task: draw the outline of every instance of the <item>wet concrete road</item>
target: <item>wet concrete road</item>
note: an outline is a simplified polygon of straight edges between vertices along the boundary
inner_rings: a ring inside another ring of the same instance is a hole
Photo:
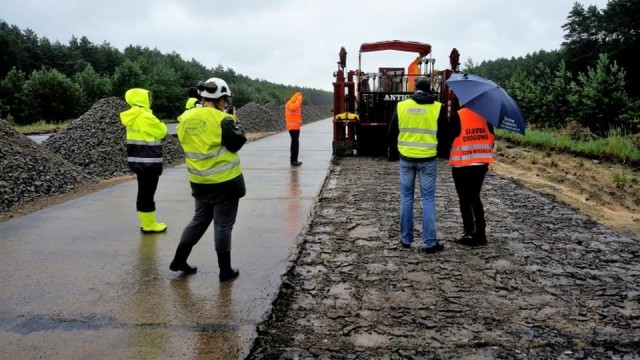
[[[165,170],[161,177],[156,197],[158,219],[170,226],[165,234],[141,235],[135,209],[136,181],[130,181],[75,200],[0,224],[0,359],[35,358],[59,359],[100,358],[205,358],[238,359],[247,355],[256,333],[256,325],[267,315],[296,245],[296,238],[305,225],[326,176],[331,156],[331,119],[303,126],[301,133],[301,168],[289,167],[289,134],[284,132],[245,145],[240,154],[248,192],[241,202],[233,237],[232,264],[240,269],[240,277],[233,282],[220,284],[211,227],[189,257],[190,264],[198,267],[198,273],[190,277],[182,277],[168,269],[181,233],[194,213],[185,165]]]

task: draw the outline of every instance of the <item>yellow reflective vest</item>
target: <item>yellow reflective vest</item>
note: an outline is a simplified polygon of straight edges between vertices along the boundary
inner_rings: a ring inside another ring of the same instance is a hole
[[[156,171],[162,171],[163,155],[161,141],[167,136],[167,129],[166,125],[157,119],[153,114],[150,108],[150,99],[148,90],[138,88],[134,88],[127,91],[124,98],[131,108],[121,113],[120,118],[122,123],[126,128],[127,150],[127,158],[130,168],[135,172],[155,170]]]
[[[398,102],[397,108],[399,131],[397,148],[400,154],[409,158],[427,158],[437,156],[437,123],[442,104],[436,101],[432,104],[419,104],[412,98]]]
[[[187,110],[191,109],[195,107],[198,100],[197,98],[188,98],[188,99],[185,105],[185,109]]]
[[[221,123],[223,119],[230,117],[237,122],[236,117],[211,107],[201,107],[185,111],[178,119],[179,123],[176,128],[178,137],[184,151],[190,181],[197,184],[216,184],[228,181],[242,174],[239,156],[225,148],[222,144],[222,136]]]

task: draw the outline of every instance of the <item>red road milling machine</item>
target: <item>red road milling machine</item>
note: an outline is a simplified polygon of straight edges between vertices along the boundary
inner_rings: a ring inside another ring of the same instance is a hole
[[[454,48],[450,55],[450,69],[442,71],[434,70],[435,59],[431,58],[431,45],[426,43],[393,40],[370,43],[365,43],[360,46],[358,68],[345,73],[347,52],[343,46],[339,53],[338,70],[333,73],[334,80],[333,131],[333,156],[389,156],[395,149],[389,149],[387,137],[388,127],[398,102],[408,98],[414,93],[415,81],[419,78],[425,78],[431,81],[431,91],[437,95],[438,101],[447,105],[448,114],[458,110],[459,106],[453,94],[444,83],[453,72],[459,72],[459,52]],[[415,59],[406,69],[402,66],[388,67],[380,67],[374,72],[366,72],[361,69],[363,53],[382,51],[388,50],[416,53]]]

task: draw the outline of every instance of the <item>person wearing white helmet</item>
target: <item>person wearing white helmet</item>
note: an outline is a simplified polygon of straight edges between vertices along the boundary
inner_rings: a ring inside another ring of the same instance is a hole
[[[199,88],[202,99],[202,107],[190,109],[181,115],[176,129],[179,140],[185,153],[186,163],[193,196],[195,200],[195,214],[183,231],[173,260],[170,265],[170,270],[192,275],[198,269],[188,265],[187,258],[212,222],[214,227],[214,242],[220,271],[219,276],[220,281],[232,280],[239,275],[239,270],[231,268],[231,237],[238,210],[239,200],[247,193],[241,168],[238,152],[246,141],[245,133],[236,116],[224,111],[230,102],[231,91],[227,83],[219,78],[210,78]]]

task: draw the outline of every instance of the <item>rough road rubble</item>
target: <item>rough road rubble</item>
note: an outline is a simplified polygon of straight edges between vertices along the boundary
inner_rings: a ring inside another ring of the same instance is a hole
[[[258,328],[259,335],[251,351],[250,359],[571,359],[639,359],[640,352],[640,243],[615,233],[567,208],[495,175],[488,175],[483,188],[489,244],[480,248],[470,248],[455,244],[452,239],[460,235],[461,227],[456,194],[446,162],[439,163],[436,199],[438,239],[446,245],[443,252],[428,255],[421,251],[420,204],[416,201],[416,234],[411,249],[403,249],[399,243],[399,214],[398,163],[374,158],[339,158],[333,164],[309,224],[299,237],[298,254],[286,275],[270,316]]]
[[[64,194],[82,185],[131,173],[126,158],[125,128],[121,124],[119,114],[129,106],[121,99],[114,96],[97,101],[86,113],[73,121],[66,129],[52,135],[40,145],[12,129],[6,121],[0,119],[0,212],[7,211],[14,207],[25,204],[40,197]],[[256,103],[249,103],[237,110],[238,119],[245,127],[247,132],[275,132],[284,131],[284,106],[275,104],[260,105]],[[163,142],[164,161],[165,165],[178,163],[184,161],[184,154],[176,136],[168,136]],[[303,121],[307,123],[331,117],[331,106],[303,106]]]

